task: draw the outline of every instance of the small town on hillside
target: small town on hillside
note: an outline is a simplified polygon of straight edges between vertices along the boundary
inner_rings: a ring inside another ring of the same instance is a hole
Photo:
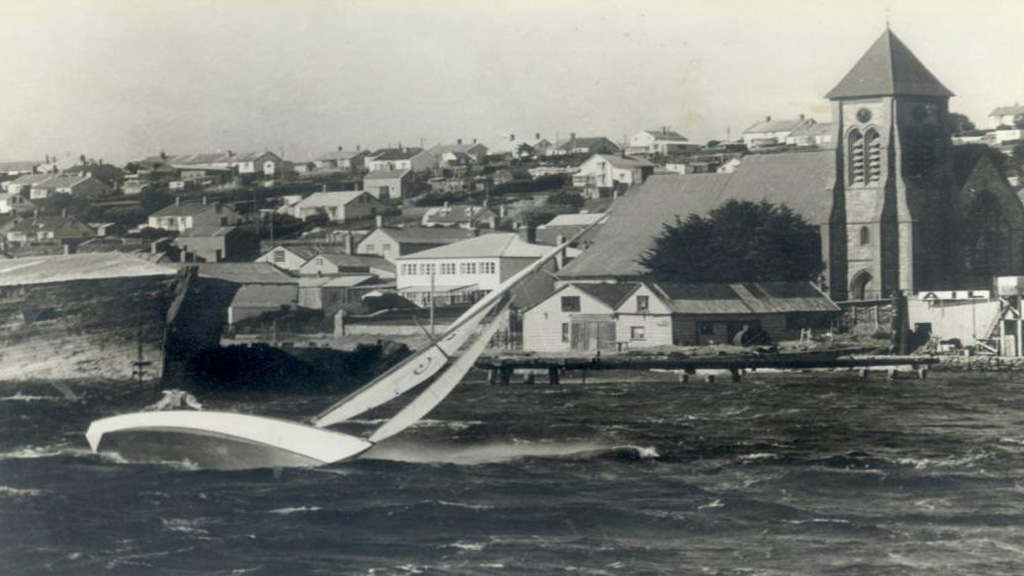
[[[753,327],[764,334],[763,343],[875,335],[884,350],[894,321],[910,331],[900,351],[968,351],[982,355],[1021,356],[1021,276],[1024,272],[1024,108],[1009,95],[981,120],[950,111],[951,93],[888,28],[830,90],[831,119],[780,118],[767,111],[731,141],[693,142],[679,126],[642,127],[624,140],[589,132],[480,134],[423,148],[398,141],[382,148],[340,146],[311,158],[285,158],[273,150],[204,152],[153,149],[120,167],[86,155],[0,162],[0,238],[7,286],[17,285],[20,261],[42,259],[58,270],[70,255],[127,256],[170,269],[195,268],[201,277],[225,280],[238,288],[224,310],[209,311],[223,318],[222,344],[341,348],[384,339],[419,345],[502,282],[555,246],[572,239],[544,279],[518,294],[500,347],[526,353],[573,355],[612,354],[670,347],[740,344],[737,335]],[[640,262],[663,227],[693,215],[703,216],[730,200],[786,205],[820,230],[823,271],[813,282],[723,283],[701,287],[654,277]]]

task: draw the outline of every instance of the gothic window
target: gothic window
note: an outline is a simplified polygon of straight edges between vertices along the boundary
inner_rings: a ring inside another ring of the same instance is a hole
[[[867,183],[872,183],[880,181],[881,177],[881,139],[878,133],[874,128],[869,128],[864,135],[864,154],[866,166],[866,179]]]
[[[860,245],[864,246],[870,244],[870,229],[866,226],[860,227],[859,237],[860,235]]]
[[[851,293],[850,295],[853,300],[863,300],[877,297],[874,288],[872,275],[866,271],[860,271],[854,278],[851,283]]]
[[[852,185],[863,184],[865,181],[865,164],[863,140],[861,132],[857,129],[853,129],[848,133],[847,140],[847,155],[849,163],[849,180]]]

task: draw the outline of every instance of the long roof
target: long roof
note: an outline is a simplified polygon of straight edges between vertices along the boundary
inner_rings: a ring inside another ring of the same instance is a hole
[[[248,262],[246,263],[186,263],[179,266],[197,266],[200,277],[217,279],[240,284],[295,284],[296,280],[270,264],[257,262]]]
[[[836,312],[840,309],[826,296],[809,282],[780,282],[687,284],[658,281],[655,285],[660,292],[665,295],[673,312],[681,314],[754,314],[804,312]]]
[[[538,226],[538,229],[562,226],[587,226],[597,222],[600,218],[604,217],[604,213],[580,213],[576,214],[562,214],[556,216],[545,224]]]
[[[427,221],[437,223],[470,223],[478,221],[482,219],[495,216],[494,212],[485,206],[463,205],[453,205],[449,206],[434,207],[427,210],[423,218],[425,222]]]
[[[103,253],[32,257],[6,260],[0,259],[0,286],[30,285],[81,280],[93,280],[111,278],[157,276],[171,276],[177,273],[175,268],[150,263],[135,256],[118,253]]]
[[[1019,115],[1024,114],[1024,106],[1020,105],[1016,105],[1012,106],[1004,106],[995,108],[988,116],[998,116]]]
[[[835,176],[835,152],[828,149],[779,154],[758,154],[746,156],[734,172],[684,175],[676,174],[655,174],[616,201],[611,208],[611,215],[594,236],[593,244],[558,274],[563,278],[582,277],[635,276],[648,272],[636,261],[653,246],[654,238],[661,233],[664,225],[673,225],[677,217],[685,219],[690,214],[704,215],[729,199],[783,203],[813,224],[827,223],[832,211],[832,183]]]
[[[156,217],[181,216],[194,216],[216,207],[219,203],[187,202],[182,203],[176,202],[157,211],[150,215]],[[223,205],[221,209],[225,208]]]
[[[832,99],[897,95],[944,97],[950,97],[955,95],[941,83],[894,33],[888,27],[839,83],[825,97]]]
[[[814,124],[814,120],[803,118],[794,119],[772,120],[768,119],[757,122],[745,130],[744,134],[766,133],[789,132],[795,131],[809,124]]]
[[[619,154],[595,154],[594,157],[598,157],[607,162],[616,168],[625,169],[643,167],[653,167],[656,165],[642,158],[637,158],[626,156]]]
[[[474,231],[458,228],[444,228],[412,227],[410,228],[382,228],[378,230],[400,244],[431,244],[440,245],[447,244],[475,236]]]
[[[395,268],[392,262],[379,256],[359,254],[350,254],[338,251],[329,251],[316,254],[313,258],[320,257],[340,267],[365,268],[371,268],[371,267],[393,272]]]
[[[668,141],[679,141],[688,142],[687,138],[677,132],[671,130],[657,129],[650,130],[643,130],[642,132],[649,134],[657,140]]]
[[[343,206],[348,204],[364,194],[368,194],[372,198],[367,192],[361,190],[359,191],[315,192],[292,206],[298,208],[328,206]]]
[[[407,255],[400,256],[398,260],[419,259],[472,258],[540,258],[550,251],[551,247],[527,243],[518,234],[510,233],[493,233],[467,239],[442,246]]]
[[[243,285],[235,294],[231,303],[232,307],[241,306],[268,307],[282,306],[296,303],[298,298],[298,285]]]

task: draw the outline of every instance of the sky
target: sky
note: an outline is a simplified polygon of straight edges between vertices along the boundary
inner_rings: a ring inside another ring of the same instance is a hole
[[[554,137],[603,135],[618,141],[642,129],[669,126],[696,142],[733,137],[767,114],[782,119],[802,114],[827,122],[831,111],[824,97],[885,29],[887,18],[894,32],[956,96],[950,106],[982,125],[992,108],[1024,100],[1024,33],[1024,2],[1013,0],[858,0],[853,2],[808,0],[548,1],[287,1],[225,0],[128,2],[119,0],[43,1],[0,0],[0,162],[82,154],[118,163],[159,153],[272,150],[291,160],[306,160],[336,148],[431,145],[460,139],[492,145],[508,133]]]

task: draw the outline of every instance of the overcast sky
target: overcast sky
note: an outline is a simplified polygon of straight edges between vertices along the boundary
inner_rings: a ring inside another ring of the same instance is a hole
[[[490,145],[509,132],[524,136],[605,135],[617,141],[641,129],[668,125],[697,141],[734,136],[766,114],[780,119],[804,113],[826,122],[830,114],[825,95],[884,30],[887,8],[893,30],[956,96],[950,106],[982,124],[993,107],[1024,100],[1024,33],[1024,1],[857,1],[485,2],[435,0],[359,2],[210,1],[130,2],[93,0],[77,2],[0,0],[0,160],[36,159],[45,154],[79,154],[119,162],[158,153],[272,149],[293,160],[308,159],[333,148],[477,139]]]

